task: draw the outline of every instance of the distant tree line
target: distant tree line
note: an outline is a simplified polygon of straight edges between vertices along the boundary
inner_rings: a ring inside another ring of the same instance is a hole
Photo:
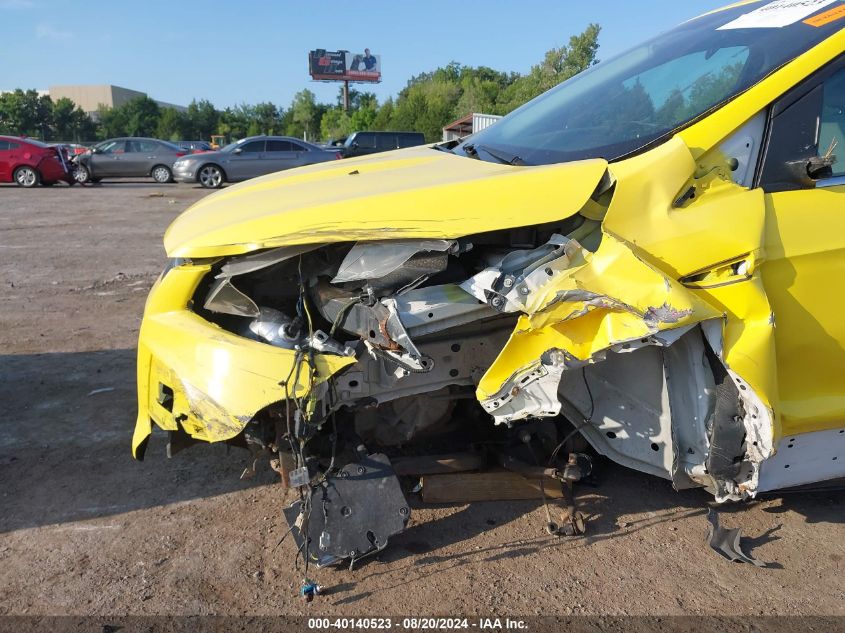
[[[251,105],[244,104],[218,111],[208,100],[193,101],[185,111],[160,106],[147,96],[137,97],[118,107],[101,107],[94,119],[66,98],[54,100],[33,90],[18,90],[0,95],[0,133],[33,136],[44,140],[89,141],[121,136],[150,136],[169,140],[192,139],[209,139],[212,134],[221,134],[231,139],[260,134],[281,134],[312,140],[344,137],[355,130],[410,130],[423,132],[428,141],[440,140],[444,125],[471,112],[506,114],[536,96],[596,63],[600,26],[591,23],[583,33],[571,37],[568,45],[549,50],[542,61],[525,74],[501,72],[487,67],[472,67],[453,62],[444,67],[411,78],[395,99],[390,98],[380,104],[373,93],[350,90],[350,110],[344,111],[340,93],[335,104],[318,103],[312,91],[305,89],[296,94],[287,109],[268,102]]]
[[[0,133],[6,134],[32,136],[45,140],[84,140],[93,139],[96,134],[96,126],[89,115],[76,106],[70,99],[60,98],[54,102],[49,95],[40,95],[34,90],[18,90],[0,95]]]

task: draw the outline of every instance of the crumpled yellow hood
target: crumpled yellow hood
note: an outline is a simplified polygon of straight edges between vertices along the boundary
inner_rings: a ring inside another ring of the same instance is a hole
[[[323,163],[253,179],[204,198],[180,215],[168,229],[163,240],[168,256],[200,258],[239,254],[261,249],[289,245],[377,239],[424,238],[449,239],[482,232],[550,222],[573,214],[583,207],[605,173],[607,162],[597,159],[548,166],[518,167],[476,160],[423,146],[360,158]]]

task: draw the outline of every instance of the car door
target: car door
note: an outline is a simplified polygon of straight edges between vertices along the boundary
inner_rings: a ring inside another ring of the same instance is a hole
[[[765,190],[766,216],[765,245],[766,260],[762,267],[762,277],[775,319],[775,341],[784,436],[840,428],[845,418],[845,381],[841,372],[845,366],[845,294],[842,290],[842,281],[845,277],[845,64],[840,60],[786,95],[772,107],[767,141],[758,183]]]
[[[120,164],[122,175],[130,177],[140,177],[147,176],[154,165],[160,163],[159,156],[162,152],[163,147],[154,140],[140,139],[132,139],[127,141],[126,147],[126,151],[121,160]],[[167,160],[162,161],[166,164]]]
[[[300,156],[304,149],[300,145],[284,139],[267,139],[262,168],[262,173],[270,173],[295,167],[300,165]]]
[[[92,176],[98,178],[109,177],[113,177],[122,175],[122,163],[123,157],[126,151],[126,141],[122,139],[118,139],[102,143],[96,147],[97,151],[91,154],[88,162]]]
[[[11,159],[10,142],[0,138],[0,182],[11,182]]]
[[[262,165],[263,161],[262,157],[265,147],[265,139],[246,141],[239,147],[231,151],[225,169],[229,181],[236,181],[248,179],[261,174]]]

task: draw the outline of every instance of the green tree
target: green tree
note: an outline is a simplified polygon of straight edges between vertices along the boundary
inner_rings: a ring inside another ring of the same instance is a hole
[[[30,89],[25,91],[21,89],[16,90],[0,95],[0,130],[7,134],[31,136],[49,137],[52,114],[52,103],[49,96],[39,97],[37,91]]]
[[[162,139],[174,141],[179,140],[184,140],[191,136],[192,128],[191,123],[186,113],[184,113],[174,108],[167,107],[161,109],[157,125],[155,136]]]
[[[187,109],[187,116],[190,126],[190,130],[187,135],[195,139],[210,140],[211,135],[216,134],[218,131],[221,115],[208,100],[192,100]]]
[[[286,134],[298,137],[303,137],[307,140],[316,140],[319,136],[322,113],[326,110],[325,106],[319,107],[316,101],[314,93],[305,88],[294,96],[291,107],[291,121],[287,124]]]
[[[74,128],[74,113],[76,106],[74,102],[66,97],[63,97],[54,102],[52,115],[55,137],[59,140],[73,140],[75,131]]]
[[[251,124],[254,130],[254,121],[255,115],[252,107],[244,104],[231,108],[227,108],[220,114],[220,118],[218,126],[218,132],[233,140],[243,138],[251,134]]]
[[[35,104],[35,126],[36,134],[43,140],[48,141],[53,140],[53,109],[54,105],[50,95],[40,95]]]
[[[279,110],[273,103],[267,102],[254,105],[254,118],[257,129],[256,134],[262,134],[273,135],[281,133],[280,119],[281,119]]]
[[[391,130],[391,123],[394,112],[394,103],[392,98],[388,98],[378,109],[375,118],[372,123],[371,129],[387,131]]]
[[[126,132],[128,136],[154,136],[156,132],[160,116],[160,109],[157,103],[153,100],[146,96],[140,96],[130,100],[119,108],[125,112]]]
[[[436,72],[430,80],[414,83],[402,91],[396,102],[394,113],[391,119],[391,126],[399,130],[414,130],[423,132],[427,141],[436,141],[442,137],[442,127],[453,119],[457,103],[461,95],[460,85],[451,77],[450,66],[445,73]]]
[[[72,128],[73,132],[71,141],[79,142],[91,141],[95,139],[97,126],[89,115],[78,106],[72,113]]]
[[[349,115],[344,111],[342,107],[338,106],[327,110],[321,118],[320,126],[321,136],[322,140],[336,139],[347,136],[352,130],[351,120]]]
[[[100,139],[104,139],[127,135],[127,128],[126,111],[122,108],[111,108],[101,104],[98,109],[97,118],[99,123],[98,127],[97,134]]]
[[[372,127],[377,115],[377,108],[371,104],[367,104],[366,106],[361,107],[354,111],[349,119],[350,121],[350,131],[363,131],[372,129]]]
[[[501,96],[497,105],[498,113],[505,114],[555,86],[597,63],[596,55],[599,47],[598,38],[601,28],[596,24],[590,24],[581,34],[572,36],[567,46],[550,50],[546,53],[543,62],[532,67],[529,73],[513,82]]]

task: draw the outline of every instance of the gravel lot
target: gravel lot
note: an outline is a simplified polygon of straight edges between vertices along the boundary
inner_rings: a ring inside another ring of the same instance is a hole
[[[96,186],[26,190],[0,185],[0,603],[0,614],[253,614],[424,615],[641,614],[845,614],[845,492],[791,494],[723,508],[722,524],[743,528],[748,548],[772,566],[766,570],[722,560],[705,545],[707,495],[697,491],[675,493],[667,482],[611,465],[604,468],[600,487],[578,489],[589,519],[589,536],[568,541],[544,534],[545,515],[538,501],[426,507],[417,501],[409,530],[394,538],[383,554],[354,570],[317,570],[312,576],[330,591],[307,605],[297,596],[301,575],[293,569],[294,546],[288,541],[275,548],[286,526],[281,515],[285,495],[267,468],[252,483],[238,480],[247,454],[217,446],[199,446],[166,460],[163,435],[154,435],[143,464],[132,461],[129,446],[135,415],[134,348],[146,294],[165,262],[161,237],[170,220],[207,192],[192,186],[125,181]]]

